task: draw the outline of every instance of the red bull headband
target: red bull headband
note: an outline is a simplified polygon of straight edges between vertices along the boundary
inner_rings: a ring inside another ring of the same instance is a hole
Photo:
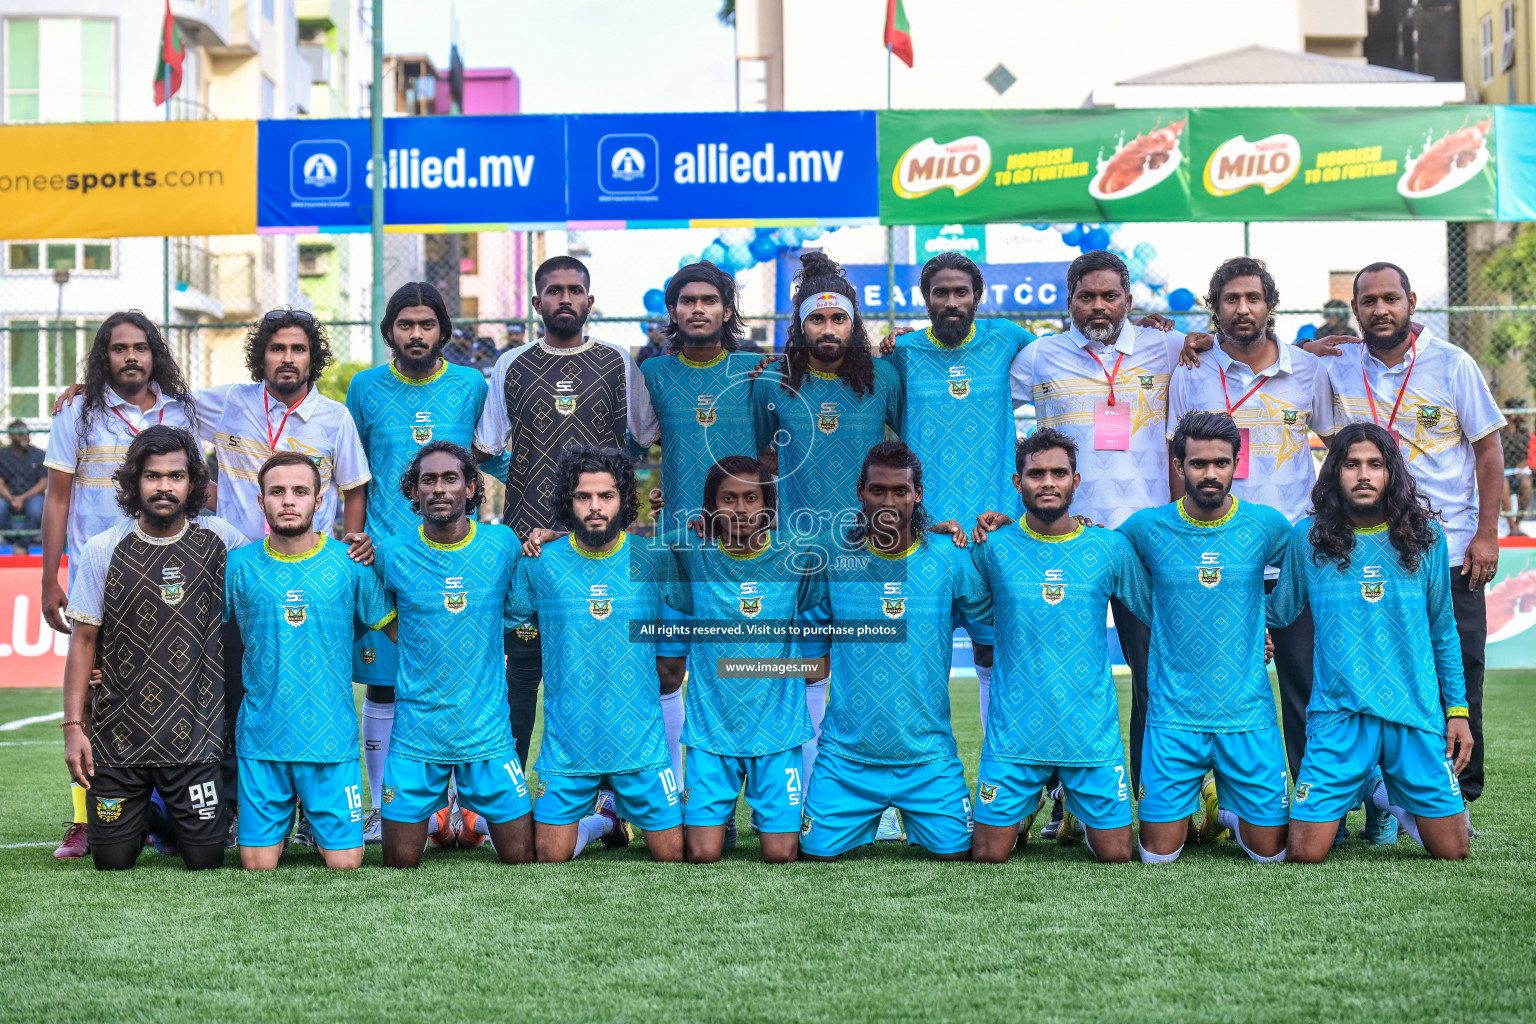
[[[837,308],[843,310],[851,320],[856,314],[852,302],[844,295],[834,292],[822,292],[806,298],[801,304],[799,310],[799,318],[803,322],[812,312],[823,309]]]

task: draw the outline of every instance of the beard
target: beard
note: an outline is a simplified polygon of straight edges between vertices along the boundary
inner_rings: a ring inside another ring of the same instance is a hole
[[[429,506],[422,513],[425,520],[437,526],[446,526],[466,517],[466,509],[461,505],[444,511],[440,511]]]
[[[1381,495],[1378,491],[1374,499],[1363,503],[1354,497],[1352,493],[1345,493],[1345,502],[1346,511],[1349,515],[1361,518],[1368,518],[1378,516],[1382,513],[1384,503]]]
[[[178,502],[169,513],[161,513],[153,511],[147,501],[140,515],[142,522],[156,529],[163,529],[169,526],[178,518],[184,514],[186,506],[185,501],[183,500]],[[156,494],[156,498],[161,496]]]
[[[415,359],[406,354],[403,349],[391,342],[390,346],[394,352],[396,361],[400,369],[406,376],[419,379],[427,374],[440,357],[446,345],[446,339],[441,339],[432,346],[426,355],[419,359]]]
[[[1090,325],[1079,328],[1080,332],[1091,341],[1103,344],[1116,339],[1123,329],[1124,317],[1114,323],[1104,326]]]
[[[1382,338],[1368,330],[1363,332],[1364,340],[1367,346],[1373,353],[1390,350],[1398,347],[1408,341],[1412,330],[1411,321],[1405,321],[1401,328],[1386,338]]]
[[[930,318],[933,337],[943,346],[952,348],[961,344],[970,332],[974,323],[974,312],[953,316],[942,315]]]
[[[1226,499],[1228,494],[1227,489],[1220,489],[1214,492],[1196,487],[1186,486],[1186,493],[1197,507],[1205,511],[1213,511],[1219,508]]]
[[[581,546],[589,550],[600,550],[614,541],[622,530],[616,517],[607,521],[601,529],[593,530],[588,528],[585,520],[575,524],[572,533]]]
[[[1045,524],[1052,524],[1069,514],[1070,508],[1075,492],[1062,493],[1060,507],[1042,509],[1033,505],[1029,501],[1024,502],[1025,511]]]
[[[300,376],[290,380],[269,380],[266,385],[275,396],[285,398],[298,392],[307,382],[304,377]]]
[[[1242,345],[1249,345],[1263,339],[1267,336],[1269,325],[1266,321],[1262,326],[1256,322],[1241,324],[1229,324],[1225,322],[1218,321],[1218,326],[1223,337]]]
[[[588,315],[586,311],[565,311],[557,309],[554,313],[541,313],[541,318],[545,326],[547,334],[552,337],[564,338],[581,337]]]
[[[280,526],[269,522],[270,532],[275,535],[287,538],[292,538],[302,536],[313,531],[313,519],[304,522],[295,527]]]
[[[724,337],[724,323],[706,335],[696,335],[687,331],[683,325],[678,323],[674,334],[673,341],[678,350],[688,345],[699,347],[709,347],[721,343]]]

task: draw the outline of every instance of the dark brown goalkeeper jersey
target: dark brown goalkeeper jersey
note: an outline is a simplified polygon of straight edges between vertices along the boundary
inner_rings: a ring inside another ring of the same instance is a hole
[[[70,591],[70,615],[78,621],[99,624],[98,663],[103,678],[91,693],[91,738],[95,762],[113,767],[168,766],[217,761],[226,753],[224,662],[221,627],[227,546],[245,540],[221,520],[203,516],[174,538],[149,538],[127,519],[120,527],[95,537],[87,545]]]

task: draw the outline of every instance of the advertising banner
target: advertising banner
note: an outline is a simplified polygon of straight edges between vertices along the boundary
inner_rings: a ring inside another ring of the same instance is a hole
[[[1496,212],[1493,108],[1482,106],[1448,106],[1432,108],[1314,108],[1310,109],[1244,108],[1200,109],[1191,118],[1192,177],[1190,218],[1228,221],[1310,219],[1405,219],[1490,220]]]
[[[1500,541],[1498,573],[1486,589],[1487,629],[1486,666],[1491,669],[1512,668],[1536,668],[1536,544],[1525,538]]]
[[[575,226],[624,227],[827,225],[874,223],[878,214],[875,113],[867,112],[767,112],[740,114],[573,115],[567,119],[568,216]]]
[[[404,117],[385,120],[385,222],[391,226],[420,228],[477,227],[488,229],[565,226],[564,117],[522,115],[518,116]],[[370,227],[372,196],[370,128],[366,119],[262,121],[261,125],[259,229],[266,232],[362,231]]]
[[[1504,222],[1536,220],[1536,106],[1495,106],[1495,136],[1499,142],[1496,158],[1497,168],[1497,220]]]
[[[61,686],[69,639],[67,635],[54,632],[43,619],[40,599],[41,557],[19,556],[0,558],[0,687],[54,687]]]
[[[121,236],[247,234],[256,230],[256,181],[257,123],[253,121],[174,121],[6,126],[0,160],[0,216],[8,238],[100,238]]]
[[[1142,110],[1002,111],[889,111],[880,113],[880,210],[882,223],[902,224],[1182,220],[1187,214],[1191,173],[1187,156],[1190,112],[1178,109]]]

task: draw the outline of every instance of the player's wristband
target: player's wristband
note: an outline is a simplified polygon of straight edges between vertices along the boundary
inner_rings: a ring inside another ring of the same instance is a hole
[[[72,725],[79,726],[84,731],[84,722],[79,720],[67,720],[60,723],[60,728],[62,729]]]
[[[1454,718],[1460,718],[1465,719],[1469,718],[1469,708],[1460,706],[1453,706],[1445,708],[1445,715],[1447,719]]]

